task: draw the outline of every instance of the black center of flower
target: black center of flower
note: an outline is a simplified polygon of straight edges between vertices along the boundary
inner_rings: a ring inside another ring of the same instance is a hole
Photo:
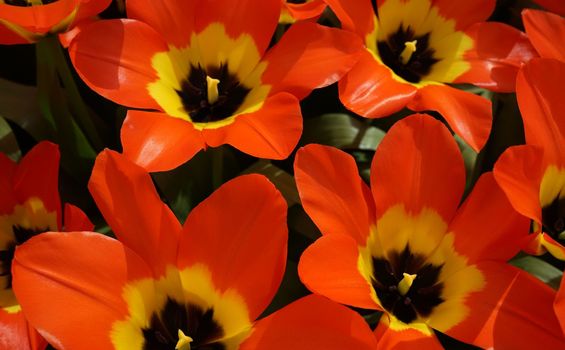
[[[34,4],[32,1],[28,0],[4,0],[4,3],[10,5],[24,7],[33,6]],[[56,2],[57,0],[42,0],[41,3],[42,4],[44,5]]]
[[[11,266],[15,251],[16,246],[25,243],[29,239],[34,236],[41,233],[45,232],[49,230],[49,228],[37,229],[38,228],[30,229],[24,228],[18,225],[13,225],[12,230],[14,237],[14,241],[10,242],[4,250],[0,250],[0,276],[6,282],[0,285],[0,290],[5,289],[10,289],[12,285]]]
[[[383,63],[395,72],[399,76],[411,83],[418,83],[431,72],[433,65],[439,61],[434,56],[435,50],[429,46],[429,40],[430,32],[420,36],[416,36],[413,29],[409,26],[405,29],[401,24],[397,31],[389,35],[385,41],[377,41],[377,45],[378,53]],[[414,43],[415,49],[410,55],[405,50],[408,43]]]
[[[544,232],[549,233],[552,237],[557,238],[559,234],[565,231],[565,197],[561,198],[560,199],[558,195],[550,204],[542,208],[542,220]]]
[[[158,314],[154,314],[151,319],[149,328],[142,330],[145,341],[143,348],[145,350],[151,350],[174,349],[179,339],[178,332],[180,330],[187,336],[193,339],[190,344],[191,350],[225,350],[226,346],[218,340],[224,336],[224,329],[214,319],[214,309],[209,309],[205,310],[198,306],[193,304],[181,304],[169,298],[168,298],[163,309]]]
[[[401,321],[407,323],[415,321],[419,316],[424,317],[429,316],[435,307],[445,301],[440,297],[444,285],[438,281],[442,266],[437,266],[427,263],[424,256],[417,254],[412,254],[408,246],[403,251],[390,253],[387,259],[373,258],[373,277],[372,284],[383,307]],[[399,286],[404,277],[404,273],[416,276],[407,292],[401,293]]]
[[[218,67],[214,67],[205,69],[199,66],[197,67],[191,66],[190,72],[187,78],[181,83],[181,90],[176,92],[182,100],[185,110],[190,116],[193,122],[210,122],[222,120],[231,116],[241,105],[251,89],[240,83],[237,77],[229,72],[227,64],[223,64]],[[209,78],[217,79],[219,82],[217,86],[217,99],[209,95]]]
[[[303,4],[307,2],[307,0],[287,0],[287,3],[298,4]]]

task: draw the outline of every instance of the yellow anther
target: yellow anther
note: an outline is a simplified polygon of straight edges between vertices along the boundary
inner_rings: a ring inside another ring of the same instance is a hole
[[[400,294],[402,295],[406,295],[411,287],[413,282],[417,276],[417,274],[413,274],[403,273],[403,279],[399,282],[397,287]]]
[[[220,81],[220,80],[212,78],[208,76],[206,77],[207,85],[207,99],[209,104],[213,104],[217,101],[219,96],[218,85]]]
[[[402,52],[401,55],[401,59],[403,64],[407,64],[416,50],[417,40],[413,40],[413,41],[406,42],[404,43],[405,47]]]
[[[192,338],[186,335],[185,335],[183,331],[179,329],[178,332],[178,341],[175,348],[177,350],[188,350],[192,349],[190,344],[193,340]]]

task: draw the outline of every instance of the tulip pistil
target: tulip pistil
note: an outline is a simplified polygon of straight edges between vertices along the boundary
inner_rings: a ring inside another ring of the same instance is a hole
[[[192,338],[186,335],[185,335],[183,331],[179,329],[178,332],[178,341],[175,347],[176,350],[191,350],[191,345],[190,345],[193,340]]]
[[[404,43],[405,46],[400,56],[403,64],[407,64],[410,60],[412,56],[416,51],[417,40],[412,40],[414,41],[408,41]]]
[[[398,292],[403,296],[407,294],[411,287],[413,282],[417,276],[417,274],[413,274],[403,273],[403,277],[401,281],[398,284],[397,289],[398,287]]]
[[[206,76],[207,90],[207,99],[209,104],[211,105],[215,103],[218,100],[219,96],[218,84],[220,83],[220,79],[211,78],[210,76]]]

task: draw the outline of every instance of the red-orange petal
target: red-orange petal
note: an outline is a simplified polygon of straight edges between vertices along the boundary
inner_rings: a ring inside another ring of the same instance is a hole
[[[152,58],[156,52],[168,51],[168,47],[160,35],[153,29],[145,23],[134,20],[121,19],[99,21],[86,25],[70,44],[69,53],[73,64],[78,73],[88,86],[101,95],[117,103],[131,107],[153,109],[159,109],[158,103],[148,94],[147,85],[157,79],[157,75],[151,64]]]
[[[23,36],[19,35],[14,31],[5,26],[4,24],[0,23],[0,44],[4,45],[27,44],[31,43],[30,39]]]
[[[446,333],[455,338],[485,348],[521,350],[538,349],[560,349],[565,348],[565,339],[553,309],[553,301],[555,297],[555,291],[534,277],[523,271],[509,265],[492,262],[482,262],[476,266],[484,275],[486,283],[482,291],[471,294],[465,301],[471,312],[466,319]]]
[[[126,5],[128,18],[139,20],[147,24],[157,31],[166,40],[168,44],[173,45],[178,48],[186,47],[189,44],[191,35],[194,31],[194,21],[196,10],[197,1],[192,1],[164,0],[159,1],[145,0],[127,0]]]
[[[168,206],[162,203],[149,174],[123,156],[113,151],[105,150],[97,156],[88,187],[98,207],[106,220],[120,241],[141,256],[153,270],[156,277],[165,273],[166,266],[175,262],[181,228],[180,224]]]
[[[378,340],[378,346],[376,350],[386,350],[390,349],[399,350],[410,350],[414,349],[425,350],[442,350],[444,349],[431,329],[428,330],[432,333],[430,334],[425,334],[415,329],[409,328],[397,330],[390,327],[390,322],[389,317],[385,312],[382,316],[374,332],[375,336]]]
[[[258,111],[247,114],[237,116],[233,123],[223,127],[206,129],[202,130],[202,135],[207,145],[217,147],[223,144],[229,144],[246,153],[259,158],[276,159],[286,159],[294,149],[302,132],[302,118],[299,103],[296,97],[287,93],[279,93],[267,98],[262,107]]]
[[[347,0],[324,0],[336,15],[340,21],[343,29],[355,32],[361,37],[363,38],[374,29],[374,20],[375,14],[370,0],[351,1]]]
[[[470,65],[470,69],[454,81],[458,83],[469,83],[498,92],[514,92],[517,73],[521,66],[532,58],[537,57],[537,53],[524,33],[506,24],[494,22],[476,23],[466,30],[466,34],[472,38],[474,46],[464,54],[464,58]]]
[[[58,228],[61,228],[61,221],[62,217],[58,186],[59,163],[60,157],[59,150],[57,145],[47,141],[42,141],[35,146],[22,158],[14,175],[14,192],[19,203],[23,203],[30,198],[35,197],[40,199],[45,207],[50,212],[57,212],[57,222]]]
[[[542,222],[542,215],[539,196],[541,182],[544,171],[543,156],[543,150],[531,145],[522,145],[509,148],[500,156],[495,165],[493,170],[494,176],[499,185],[503,190],[513,206],[519,213],[540,223]]]
[[[358,268],[359,256],[359,246],[352,237],[344,235],[327,235],[320,238],[305,250],[299,261],[298,270],[301,281],[313,292],[327,297],[337,302],[356,307],[367,309],[381,310],[371,296],[372,288],[368,281],[362,276]]]
[[[311,295],[300,299],[288,305],[256,323],[250,336],[241,346],[241,350],[267,349],[272,350],[310,350],[314,349],[335,350],[349,349],[364,350],[374,350],[377,346],[377,341],[363,318],[357,313],[320,296]]]
[[[565,45],[565,19],[561,16],[548,12],[530,9],[522,11],[522,17],[526,32],[532,44],[541,56],[547,58],[553,58],[565,62],[565,54],[562,49]]]
[[[565,284],[562,278],[559,290],[558,290],[554,303],[554,310],[557,317],[560,323],[563,332],[565,335]]]
[[[363,181],[359,175],[357,166],[353,157],[333,147],[311,144],[302,148],[297,152],[294,165],[295,177],[302,204],[305,210],[323,234],[347,234],[354,238],[360,246],[364,246],[370,231],[370,225],[374,224],[375,209],[369,188]],[[368,194],[368,201],[365,195]]]
[[[377,149],[371,167],[371,187],[375,201],[378,216],[382,215],[387,209],[395,205],[402,204],[409,213],[417,214],[425,207],[436,210],[446,223],[450,221],[456,210],[464,189],[465,175],[463,160],[460,151],[448,130],[442,123],[427,115],[413,115],[398,122],[391,128]]]
[[[445,119],[451,128],[470,146],[477,152],[481,150],[487,141],[491,129],[492,119],[491,102],[483,97],[448,86],[444,85],[429,85],[418,90],[416,97],[409,103],[408,108],[417,111],[422,111],[431,110],[439,112]]]
[[[80,3],[77,12],[73,21],[73,26],[78,23],[84,21],[82,20],[88,19],[98,14],[107,8],[111,4],[112,0],[80,0]]]
[[[4,3],[0,3],[0,19],[16,25],[34,33],[40,34],[44,34],[50,31],[52,27],[58,25],[74,11],[78,4],[78,0],[59,0],[46,5],[26,7],[9,5]]]
[[[13,185],[14,185],[13,181],[15,172],[17,168],[17,164],[3,153],[0,153],[0,168],[3,171],[0,171],[0,193],[2,193],[2,196],[0,196],[0,215],[11,214],[13,210],[14,206],[17,202],[14,192]]]
[[[122,298],[123,288],[127,282],[151,276],[151,271],[135,253],[115,240],[99,234],[87,232],[55,233],[51,232],[36,236],[17,248],[13,262],[13,288],[28,320],[39,329],[46,339],[57,348],[95,350],[113,348],[110,339],[112,323],[122,319],[128,314],[128,307]],[[84,341],[87,334],[89,341]]]
[[[563,100],[561,81],[565,81],[565,63],[552,59],[533,59],[520,70],[517,80],[517,97],[524,124],[527,143],[544,148],[545,159],[550,163],[565,164],[565,104]]]
[[[355,35],[349,32],[335,28],[331,28],[308,22],[301,22],[295,24],[285,33],[280,41],[265,55],[264,59],[268,64],[266,69],[261,78],[263,83],[273,85],[270,94],[281,92],[289,92],[301,99],[307,96],[313,89],[327,86],[341,79],[357,62],[363,46],[361,40]]]
[[[28,323],[22,311],[14,313],[8,313],[2,309],[0,309],[0,349],[7,350],[43,350],[46,348],[47,344],[46,340],[38,334],[36,330]]]
[[[209,269],[215,288],[219,290],[234,289],[244,298],[249,311],[250,320],[257,318],[270,302],[278,288],[285,269],[287,244],[286,203],[279,191],[264,176],[255,174],[237,177],[223,185],[191,211],[185,223],[178,254],[178,263],[179,269],[201,263]]]
[[[129,110],[121,130],[121,137],[123,148],[123,154],[132,161],[150,172],[171,170],[191,159],[197,152],[205,148],[205,143],[200,131],[196,130],[190,122],[171,117],[163,113]]]
[[[561,0],[533,0],[545,8],[552,12],[565,16],[565,3]]]
[[[63,230],[68,232],[71,231],[94,231],[94,225],[89,219],[87,215],[79,208],[75,206],[65,202],[64,209],[64,213],[63,217],[64,219]]]
[[[315,0],[300,4],[296,3],[292,3],[287,1],[283,1],[286,8],[292,17],[297,20],[311,19],[320,16],[326,8],[326,3],[322,0]]]
[[[339,83],[339,91],[340,99],[347,108],[362,116],[369,118],[374,118],[385,117],[399,111],[407,105],[413,98],[417,92],[417,88],[410,84],[404,84],[394,79],[390,69],[376,61],[369,51],[362,51],[359,61],[343,79]]]
[[[440,0],[433,0],[433,6],[437,7],[441,16],[445,18],[455,20],[455,30],[463,30],[475,23],[485,21],[493,12],[496,4],[496,0],[484,0],[462,1]]]
[[[469,196],[460,208],[450,225],[448,231],[454,233],[455,237],[454,247],[457,252],[465,256],[469,264],[484,260],[496,260],[505,261],[517,254],[520,250],[521,244],[529,231],[529,220],[515,211],[505,195],[496,182],[492,173],[485,173],[479,179]]]
[[[280,0],[241,0],[235,1],[199,0],[197,6],[195,17],[195,28],[196,32],[202,31],[209,25],[213,23],[219,23],[224,26],[227,34],[232,38],[236,38],[243,34],[249,34],[253,39],[261,56],[268,47],[278,22],[281,9]]]

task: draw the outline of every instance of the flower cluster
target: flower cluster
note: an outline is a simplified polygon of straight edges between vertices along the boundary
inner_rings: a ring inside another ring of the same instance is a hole
[[[497,12],[495,0],[306,0],[0,0],[0,42],[7,51],[19,44],[35,44],[36,69],[32,73],[36,89],[0,79],[0,127],[0,167],[0,350],[90,349],[263,350],[359,349],[363,350],[448,349],[464,346],[500,349],[565,349],[565,285],[560,288],[565,250],[565,109],[560,85],[565,81],[565,9],[560,1],[538,1],[547,10],[519,7],[524,30]],[[22,119],[17,111],[29,103],[28,88],[38,108]],[[18,108],[2,109],[4,99]],[[9,95],[10,87],[22,93]]]

